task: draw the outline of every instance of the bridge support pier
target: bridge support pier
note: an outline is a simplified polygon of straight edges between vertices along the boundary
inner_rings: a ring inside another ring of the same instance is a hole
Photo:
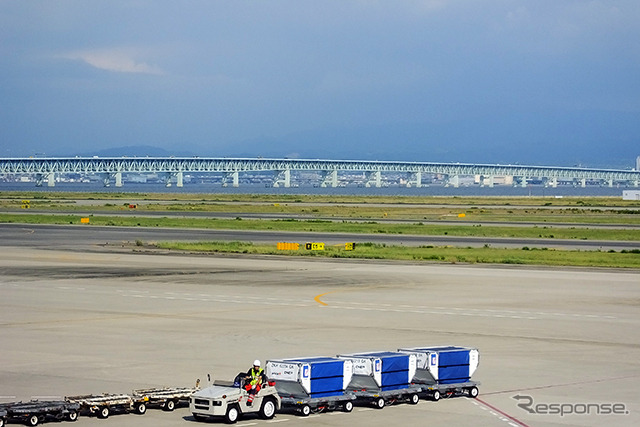
[[[366,173],[367,180],[365,186],[367,188],[372,186],[372,184],[377,188],[381,188],[381,172],[379,171],[371,171]]]
[[[49,172],[45,174],[40,173],[36,174],[36,187],[40,187],[42,186],[45,179],[46,179],[48,188],[49,187],[54,187],[55,185],[55,176],[53,172]]]
[[[291,170],[287,169],[286,170],[278,172],[274,178],[273,187],[278,188],[282,183],[285,188],[289,188],[290,186],[290,171]]]
[[[445,186],[446,187],[453,186],[451,187],[458,188],[459,186],[459,176],[457,175],[449,175],[446,181]]]
[[[238,170],[233,172],[228,172],[223,175],[222,184],[223,187],[227,187],[230,179],[232,183],[232,187],[236,188],[239,187],[239,174]]]
[[[481,176],[481,186],[483,187],[488,186],[486,187],[493,188],[494,186],[494,176],[490,175],[492,176]]]
[[[613,187],[613,179],[608,179],[607,182],[608,187],[611,187],[609,188]]]
[[[333,170],[331,171],[325,171],[323,175],[323,179],[321,185],[321,187],[326,188],[329,184],[332,188],[336,188],[338,184],[337,171],[338,170]]]
[[[410,178],[409,179],[406,184],[407,188],[409,188],[413,185],[417,188],[421,188],[422,186],[422,174],[421,170],[411,174]]]
[[[122,174],[121,172],[117,172],[114,174],[115,180],[115,186],[118,187],[122,187],[123,185],[122,178]]]
[[[182,188],[183,186],[183,179],[184,179],[182,171],[180,171],[175,174],[176,178],[176,185],[178,188]]]

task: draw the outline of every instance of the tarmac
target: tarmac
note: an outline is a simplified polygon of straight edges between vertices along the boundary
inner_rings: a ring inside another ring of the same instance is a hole
[[[424,400],[417,405],[396,404],[380,410],[357,406],[352,413],[334,412],[303,417],[279,413],[271,422],[247,416],[237,426],[274,424],[314,426],[399,425],[563,426],[640,425],[640,272],[632,270],[461,265],[215,255],[199,256],[138,253],[128,250],[90,247],[71,249],[59,244],[31,246],[5,240],[0,247],[0,402],[55,399],[77,394],[128,393],[137,388],[166,386],[185,387],[207,378],[228,379],[248,369],[255,357],[263,360],[307,356],[321,356],[432,345],[476,346],[480,351],[480,365],[473,379],[481,382],[479,398],[456,397],[435,402]],[[105,420],[80,416],[76,426],[155,426],[198,425],[185,407],[170,413],[150,408],[145,415],[113,415]]]

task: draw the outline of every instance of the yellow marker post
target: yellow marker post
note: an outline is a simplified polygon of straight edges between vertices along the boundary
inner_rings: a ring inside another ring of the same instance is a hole
[[[90,218],[86,217],[85,218],[81,218],[81,223],[85,224],[89,224],[90,222]]]

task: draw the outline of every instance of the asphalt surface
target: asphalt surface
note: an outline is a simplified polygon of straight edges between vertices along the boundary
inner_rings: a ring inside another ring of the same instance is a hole
[[[358,406],[351,414],[337,412],[304,418],[280,413],[271,422],[247,417],[238,426],[299,425],[315,426],[392,425],[571,426],[640,425],[640,272],[631,270],[469,266],[266,257],[157,255],[135,253],[100,241],[119,241],[127,230],[85,228],[78,234],[65,227],[28,228],[3,226],[0,230],[0,342],[3,346],[0,367],[0,402],[94,393],[127,393],[140,387],[189,386],[210,372],[213,378],[229,379],[248,368],[254,358],[269,359],[395,349],[399,347],[437,345],[473,346],[480,349],[480,366],[473,379],[482,383],[478,400],[464,397],[389,406],[381,410]],[[159,426],[198,425],[185,407],[169,413],[151,408],[145,416],[114,415],[104,421],[82,416],[75,426]],[[624,414],[605,414],[604,406],[616,403]],[[564,414],[549,414],[551,405],[563,405]]]
[[[241,241],[275,245],[279,242],[323,242],[328,245],[342,245],[347,242],[363,243],[368,242],[379,244],[413,246],[437,246],[482,247],[486,245],[502,248],[521,248],[525,246],[532,248],[552,248],[572,250],[623,250],[640,249],[640,241],[608,241],[586,240],[473,237],[372,234],[263,231],[245,231],[223,230],[127,227],[81,225],[42,225],[20,224],[0,224],[0,235],[10,238],[13,245],[18,245],[48,247],[54,245],[72,250],[86,244],[110,246],[134,243],[138,240],[146,243],[168,241]],[[0,246],[8,244],[9,240],[0,239]]]

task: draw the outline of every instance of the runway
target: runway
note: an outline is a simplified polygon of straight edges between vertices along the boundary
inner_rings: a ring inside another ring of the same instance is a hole
[[[238,426],[274,424],[316,426],[391,425],[472,425],[495,426],[638,425],[640,421],[638,397],[640,372],[640,275],[637,271],[448,265],[266,257],[154,255],[133,253],[120,247],[99,245],[107,231],[88,229],[98,235],[82,235],[83,244],[74,233],[59,231],[49,234],[2,226],[0,233],[0,342],[3,348],[0,369],[0,402],[90,393],[127,393],[136,388],[156,386],[189,386],[210,372],[214,378],[230,379],[257,358],[268,359],[394,349],[399,347],[448,344],[479,347],[481,364],[473,378],[481,382],[479,399],[458,398],[390,406],[380,410],[362,407],[349,414],[339,412],[302,418],[281,413],[271,422],[247,417]],[[184,408],[171,413],[150,409],[145,416],[115,415],[106,420],[81,417],[76,426],[168,426],[198,425]],[[546,415],[523,410],[521,396],[527,396],[537,404],[595,405],[622,404],[626,415]]]
[[[368,242],[378,244],[405,246],[436,246],[481,247],[488,245],[498,248],[521,248],[525,246],[532,248],[551,248],[569,250],[631,250],[640,248],[640,241],[613,241],[550,239],[539,238],[535,239],[518,238],[438,236],[384,234],[330,233],[269,231],[255,231],[132,227],[67,225],[0,224],[0,235],[6,238],[0,239],[0,246],[7,244],[35,247],[63,247],[70,250],[84,250],[88,247],[105,246],[116,246],[137,241],[148,242],[175,241],[242,241],[260,244],[276,244],[283,241],[303,243],[308,242],[323,242],[328,245],[342,245],[346,242]]]

